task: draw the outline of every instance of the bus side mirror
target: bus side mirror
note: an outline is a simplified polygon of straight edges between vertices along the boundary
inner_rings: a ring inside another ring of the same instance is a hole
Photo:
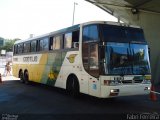
[[[74,42],[73,44],[73,48],[78,48],[79,46],[79,42]]]

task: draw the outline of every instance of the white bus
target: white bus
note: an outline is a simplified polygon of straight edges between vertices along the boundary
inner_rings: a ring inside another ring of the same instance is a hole
[[[27,84],[30,81],[36,82],[53,86],[65,89],[70,93],[76,96],[78,93],[82,93],[101,98],[105,98],[122,96],[141,95],[150,93],[151,79],[151,74],[148,50],[148,46],[146,41],[144,37],[143,30],[139,28],[123,25],[125,24],[111,22],[101,21],[96,21],[94,22],[89,22],[80,24],[57,31],[46,34],[42,36],[32,38],[25,40],[21,40],[17,41],[14,45],[13,68],[13,75],[19,77],[22,82]]]

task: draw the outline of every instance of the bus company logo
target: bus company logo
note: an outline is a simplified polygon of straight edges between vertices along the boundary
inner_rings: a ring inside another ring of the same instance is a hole
[[[38,58],[37,56],[31,56],[27,57],[23,57],[23,62],[37,62]]]
[[[70,63],[74,63],[75,61],[75,57],[78,55],[76,54],[70,54],[69,57],[66,58],[68,59]]]
[[[18,62],[18,58],[13,58],[13,60],[14,62]]]

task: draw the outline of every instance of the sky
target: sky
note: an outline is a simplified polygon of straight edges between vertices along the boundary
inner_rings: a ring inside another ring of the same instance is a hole
[[[31,34],[35,34],[33,35],[36,36],[51,32],[60,29],[67,27],[72,26],[73,14],[74,2],[78,4],[75,7],[74,24],[77,24],[90,21],[97,21],[101,20],[108,21],[117,21],[117,19],[101,9],[92,4],[87,2],[83,0],[0,0],[0,37],[2,37],[8,39],[12,39],[16,38],[25,39],[29,38],[30,33]]]

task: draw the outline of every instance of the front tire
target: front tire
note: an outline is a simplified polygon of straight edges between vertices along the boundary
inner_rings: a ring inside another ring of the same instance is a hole
[[[73,76],[70,76],[67,81],[67,86],[66,87],[67,91],[69,94],[70,95],[76,97],[79,95],[79,85],[77,77]]]

